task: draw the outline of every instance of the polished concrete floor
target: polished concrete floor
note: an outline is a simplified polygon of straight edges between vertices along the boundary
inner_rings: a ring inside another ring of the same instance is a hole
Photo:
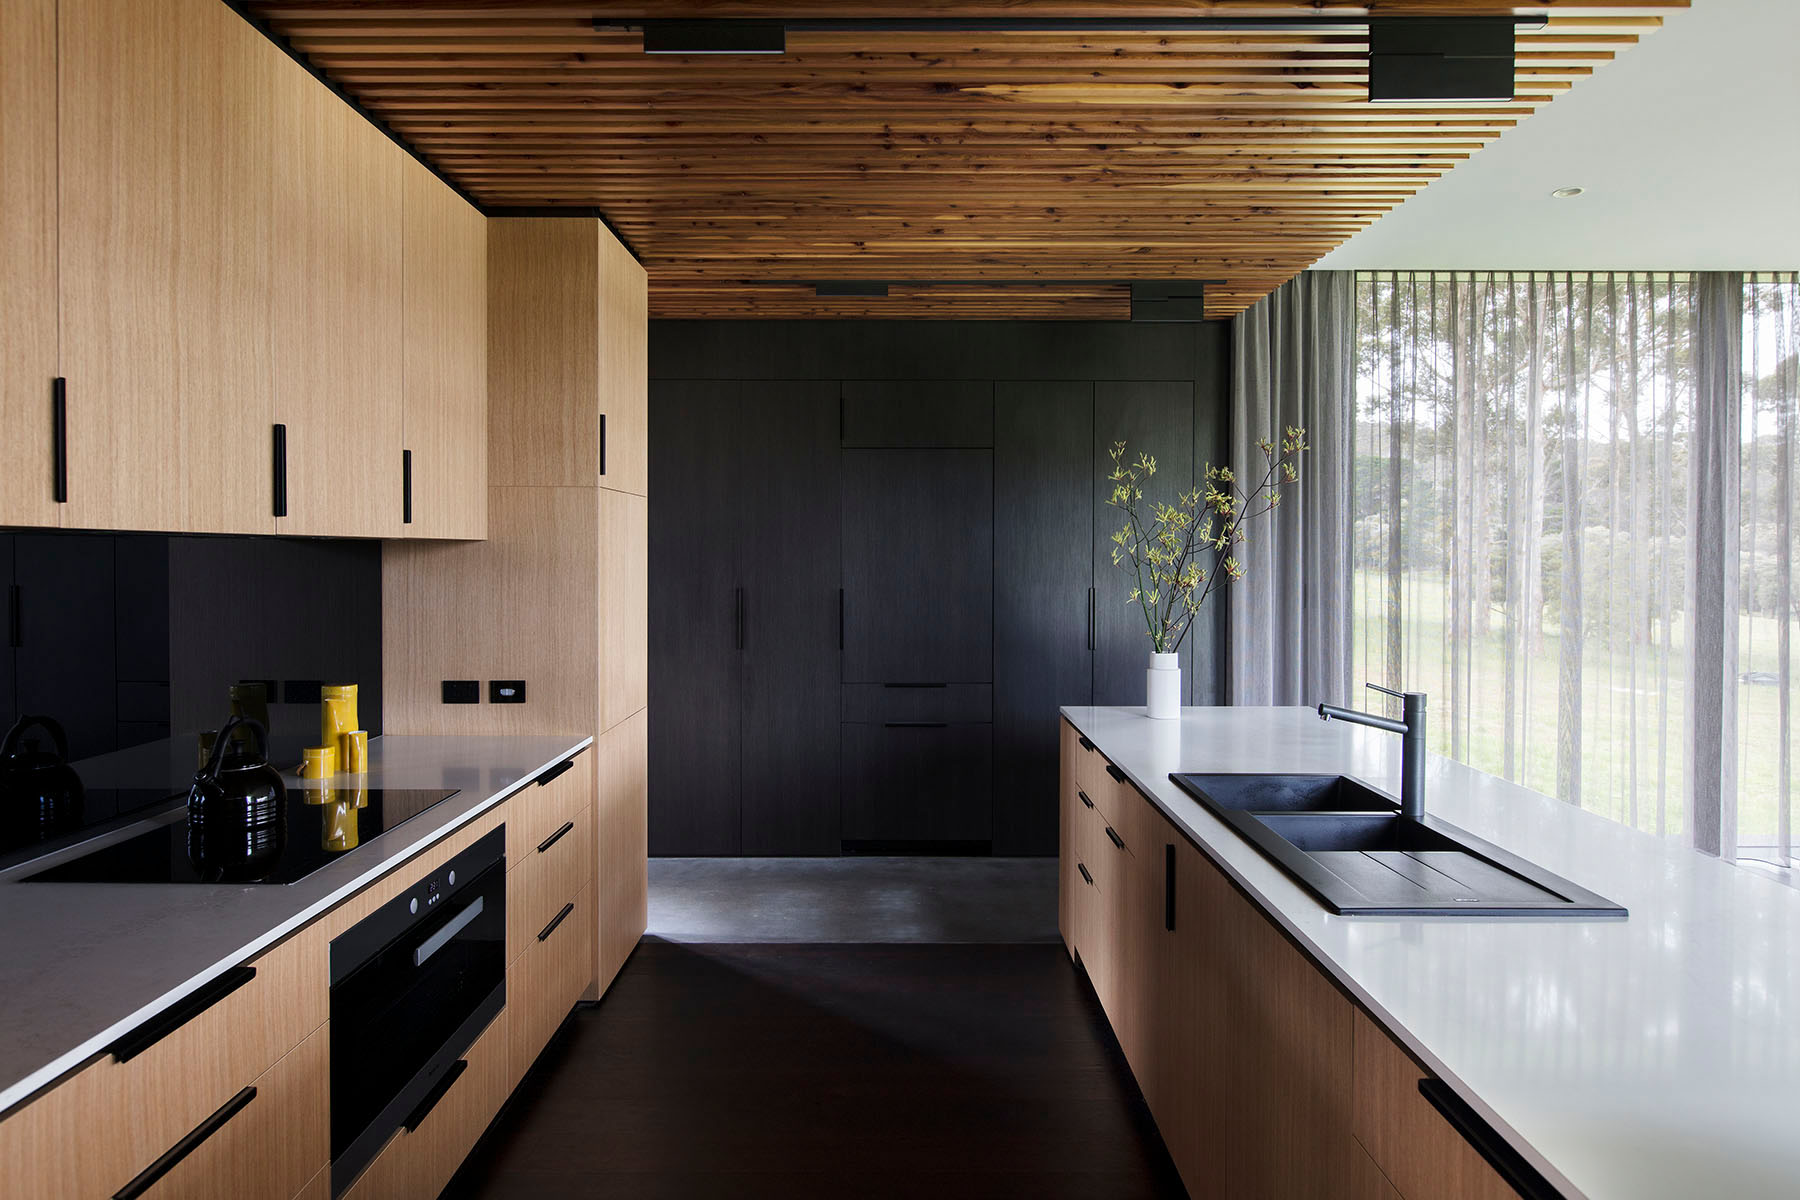
[[[1057,943],[1057,860],[1050,858],[853,857],[833,858],[752,858],[654,859],[650,860],[648,934],[666,941],[684,943]]]

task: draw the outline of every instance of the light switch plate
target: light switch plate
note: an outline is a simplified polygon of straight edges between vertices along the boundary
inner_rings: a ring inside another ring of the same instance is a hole
[[[442,702],[446,704],[478,704],[480,700],[479,680],[443,680],[442,685]]]

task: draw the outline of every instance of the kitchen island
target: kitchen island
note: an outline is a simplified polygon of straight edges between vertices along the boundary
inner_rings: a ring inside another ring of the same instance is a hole
[[[1400,739],[1381,732],[1320,721],[1310,708],[1189,708],[1178,723],[1146,720],[1141,709],[1067,707],[1064,738],[1064,936],[1085,963],[1192,1194],[1283,1191],[1312,1170],[1345,1173],[1338,1194],[1428,1200],[1408,1179],[1429,1179],[1440,1194],[1509,1195],[1495,1160],[1552,1194],[1600,1198],[1800,1195],[1800,1150],[1790,1127],[1800,1104],[1800,973],[1790,961],[1800,938],[1800,892],[1440,757],[1429,760],[1426,810],[1628,908],[1628,920],[1338,917],[1169,779],[1171,772],[1344,774],[1398,795]],[[1213,1059],[1193,1055],[1207,1021],[1253,1023],[1211,1043],[1225,1079],[1268,1080],[1278,1093],[1260,1111],[1252,1095],[1214,1097],[1228,1136],[1204,1129]],[[1407,1163],[1446,1130],[1450,1141],[1438,1162]],[[1258,1140],[1268,1143],[1277,1183],[1256,1176]],[[1421,1078],[1448,1095],[1429,1108],[1411,1086]],[[1084,833],[1083,812],[1106,829],[1106,841]],[[1214,955],[1207,978],[1194,979],[1198,954]],[[1382,1110],[1383,1086],[1404,1111]]]

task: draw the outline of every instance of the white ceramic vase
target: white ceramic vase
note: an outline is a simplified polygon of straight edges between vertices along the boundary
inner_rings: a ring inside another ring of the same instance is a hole
[[[1158,720],[1178,720],[1181,714],[1181,673],[1178,653],[1154,653],[1150,654],[1150,665],[1146,673],[1147,717]]]

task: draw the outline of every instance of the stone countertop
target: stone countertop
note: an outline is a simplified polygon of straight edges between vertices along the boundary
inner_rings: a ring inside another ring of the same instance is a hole
[[[494,806],[541,772],[593,744],[593,737],[567,736],[385,736],[370,740],[369,788],[455,790],[457,794],[290,885],[21,883],[44,859],[0,873],[0,1078],[0,1113],[84,1063],[120,1035],[319,916],[364,886]],[[171,756],[192,776],[192,744],[165,751],[161,745],[138,756],[146,765]],[[121,773],[120,785],[137,777]]]
[[[1338,982],[1566,1194],[1594,1199],[1800,1196],[1800,960],[1800,892],[1740,868],[1437,756],[1429,759],[1426,810],[1628,908],[1629,919],[1335,916],[1167,777],[1173,772],[1345,773],[1397,796],[1401,739],[1389,733],[1320,719],[1307,708],[1189,708],[1180,721],[1147,721],[1141,708],[1066,707],[1061,712]]]

